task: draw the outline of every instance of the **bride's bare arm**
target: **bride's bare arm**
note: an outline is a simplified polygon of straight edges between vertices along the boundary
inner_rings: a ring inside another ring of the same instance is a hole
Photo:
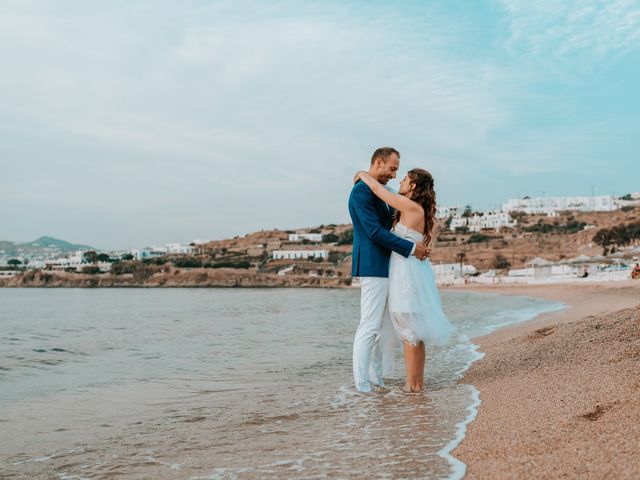
[[[372,176],[368,172],[362,171],[356,174],[356,180],[359,179],[368,185],[374,194],[386,203],[395,209],[403,213],[414,213],[419,212],[421,207],[415,202],[404,196],[392,192],[387,189]]]

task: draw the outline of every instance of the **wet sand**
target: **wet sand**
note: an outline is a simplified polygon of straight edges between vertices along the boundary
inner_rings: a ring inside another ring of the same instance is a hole
[[[471,383],[479,389],[481,402],[476,420],[470,424],[465,439],[452,454],[468,465],[466,479],[561,478],[599,479],[607,478],[624,479],[640,478],[640,281],[595,285],[566,285],[481,287],[471,286],[470,290],[529,296],[561,301],[569,305],[566,310],[542,315],[526,323],[505,328],[475,340],[486,355],[468,370],[460,383]]]

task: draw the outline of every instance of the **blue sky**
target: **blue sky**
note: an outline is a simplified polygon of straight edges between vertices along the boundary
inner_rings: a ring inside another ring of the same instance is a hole
[[[388,144],[401,150],[401,171],[417,166],[431,170],[435,177],[440,204],[493,208],[512,197],[528,195],[589,195],[593,184],[596,194],[640,192],[640,93],[640,4],[636,1],[534,1],[414,2],[108,1],[4,1],[0,6],[0,57],[2,61],[0,116],[0,239],[27,241],[45,234],[102,248],[122,248],[205,238],[221,238],[274,227],[285,228],[349,221],[346,202],[354,171],[366,168],[373,149]]]

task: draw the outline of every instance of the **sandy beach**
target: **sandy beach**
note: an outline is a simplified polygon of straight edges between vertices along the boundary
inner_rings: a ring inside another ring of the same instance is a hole
[[[476,419],[470,424],[465,438],[453,454],[467,465],[467,479],[561,478],[618,479],[640,477],[640,281],[595,285],[569,285],[470,287],[474,290],[516,295],[525,295],[564,302],[569,306],[561,311],[542,315],[525,323],[501,329],[476,340],[485,357],[472,365],[460,383],[472,383],[479,389],[481,402]]]

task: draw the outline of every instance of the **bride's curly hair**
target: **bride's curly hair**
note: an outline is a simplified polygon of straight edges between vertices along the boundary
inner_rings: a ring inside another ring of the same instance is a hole
[[[425,237],[424,244],[428,246],[432,239],[432,232],[436,222],[436,194],[434,188],[434,181],[432,176],[427,170],[416,168],[409,171],[408,175],[414,188],[412,192],[409,193],[408,198],[420,204],[424,211],[424,216],[425,222],[424,233]],[[400,212],[396,211],[394,217],[394,224],[399,222]]]

